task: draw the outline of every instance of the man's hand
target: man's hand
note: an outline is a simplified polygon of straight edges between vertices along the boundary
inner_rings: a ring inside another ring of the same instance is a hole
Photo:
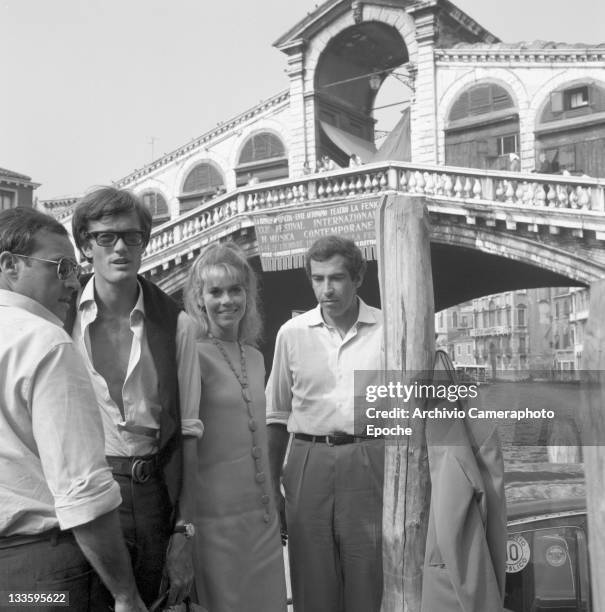
[[[147,608],[144,604],[139,595],[136,591],[133,596],[120,598],[116,598],[115,602],[114,611],[117,612],[147,612]]]
[[[192,560],[192,544],[185,536],[185,534],[176,533],[171,536],[168,546],[165,567],[165,573],[169,582],[169,592],[167,604],[169,606],[180,604],[189,593],[193,583],[194,574]]]

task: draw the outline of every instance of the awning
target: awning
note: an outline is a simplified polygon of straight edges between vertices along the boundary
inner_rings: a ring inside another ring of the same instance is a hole
[[[373,162],[384,161],[411,161],[410,112],[409,106],[402,113],[401,118],[395,127],[387,136],[377,152],[369,161]]]
[[[320,121],[321,128],[333,144],[349,156],[356,154],[361,158],[362,162],[367,163],[371,161],[376,152],[376,149],[373,143],[324,122]]]

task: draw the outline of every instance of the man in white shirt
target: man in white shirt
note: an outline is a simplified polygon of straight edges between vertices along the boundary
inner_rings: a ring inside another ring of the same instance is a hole
[[[285,323],[278,332],[272,370],[267,387],[267,415],[270,462],[278,505],[284,506],[279,484],[288,438],[293,435],[282,479],[284,490],[294,608],[297,612],[377,612],[380,608],[382,589],[382,556],[381,535],[384,440],[364,437],[354,426],[354,370],[380,370],[382,362],[382,316],[380,311],[365,304],[356,294],[364,278],[366,264],[360,251],[352,241],[334,235],[317,240],[307,252],[306,267],[318,304],[316,308]]]
[[[170,588],[167,605],[179,603],[187,594],[193,578],[190,538],[194,536],[195,473],[197,462],[196,439],[203,434],[199,414],[201,380],[193,323],[172,299],[150,282],[137,275],[151,231],[151,212],[139,199],[128,191],[104,186],[89,193],[76,206],[72,221],[73,238],[84,257],[93,264],[94,275],[83,279],[83,288],[68,317],[66,324],[89,372],[101,411],[105,434],[105,455],[123,494],[120,516],[138,587],[147,606],[158,597],[162,579],[168,579]]]
[[[56,609],[51,603],[67,605],[76,610],[89,610],[91,571],[87,558],[113,595],[116,611],[142,611],[146,609],[138,594],[116,511],[120,503],[120,493],[104,458],[102,425],[88,375],[71,340],[61,327],[72,295],[77,288],[79,270],[67,232],[56,220],[31,209],[16,209],[0,212],[0,582],[1,588],[0,605]]]

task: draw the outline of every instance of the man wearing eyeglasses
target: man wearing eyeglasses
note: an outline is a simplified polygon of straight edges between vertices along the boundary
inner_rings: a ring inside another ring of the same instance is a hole
[[[56,609],[41,604],[51,602],[78,610],[88,610],[91,597],[91,563],[114,596],[116,611],[142,611],[146,609],[137,592],[116,509],[120,503],[120,493],[104,458],[102,425],[88,375],[72,342],[61,326],[69,307],[71,297],[78,287],[79,268],[66,229],[54,219],[31,209],[15,209],[0,212],[0,590],[0,607],[15,605],[25,608],[37,603],[41,609]]]
[[[193,324],[172,299],[154,285],[137,274],[151,232],[151,213],[132,192],[104,186],[86,195],[75,208],[72,223],[73,237],[83,256],[93,264],[94,275],[83,278],[83,287],[65,325],[82,355],[92,380],[103,419],[107,460],[121,489],[123,501],[120,516],[139,591],[147,606],[156,599],[161,582],[167,578],[170,586],[168,605],[179,603],[187,594],[192,582],[191,542],[195,529],[189,521],[194,516],[193,471],[196,465],[196,438],[203,434],[199,413],[201,381]]]

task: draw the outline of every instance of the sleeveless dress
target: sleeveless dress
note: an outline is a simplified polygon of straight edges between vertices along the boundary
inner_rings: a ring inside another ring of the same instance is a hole
[[[253,418],[248,415],[240,384],[218,348],[208,339],[198,343],[202,380],[202,396],[200,416],[205,428],[203,436],[198,444],[198,467],[197,476],[198,514],[195,521],[196,531],[194,556],[195,584],[199,602],[210,612],[284,612],[286,608],[285,574],[278,519],[272,492],[267,453],[267,437],[265,421],[264,364],[261,353],[248,345],[244,347]],[[240,352],[237,343],[222,342],[222,345],[240,377]]]

